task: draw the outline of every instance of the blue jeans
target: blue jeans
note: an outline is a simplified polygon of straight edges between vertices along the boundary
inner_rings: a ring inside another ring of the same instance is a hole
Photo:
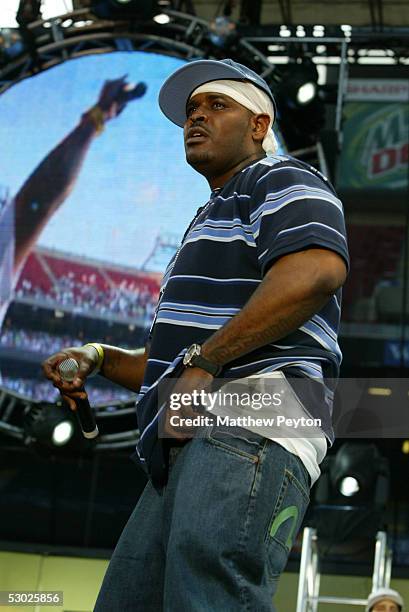
[[[309,499],[309,476],[301,461],[278,444],[251,432],[238,428],[233,433],[231,428],[214,427],[207,430],[204,438],[193,438],[183,448],[173,449],[168,484],[160,494],[148,483],[118,542],[105,576],[95,607],[95,612],[271,612],[275,609],[272,600],[279,577],[285,567],[292,544],[301,524]]]

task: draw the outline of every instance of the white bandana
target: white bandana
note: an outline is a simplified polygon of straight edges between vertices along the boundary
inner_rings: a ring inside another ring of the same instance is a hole
[[[277,152],[278,144],[273,132],[272,127],[275,117],[273,104],[268,95],[259,88],[253,85],[249,82],[245,82],[225,79],[227,80],[217,80],[205,83],[194,90],[190,96],[190,98],[195,95],[201,93],[218,93],[228,96],[255,114],[268,114],[270,117],[270,122],[268,130],[262,143],[262,147],[267,154],[273,154]]]

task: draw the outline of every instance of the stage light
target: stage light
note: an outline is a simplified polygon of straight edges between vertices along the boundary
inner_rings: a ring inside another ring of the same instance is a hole
[[[348,476],[342,479],[340,483],[339,488],[341,494],[347,497],[350,497],[356,494],[360,489],[359,484],[356,478]]]
[[[281,89],[283,96],[286,96],[289,104],[294,106],[301,107],[308,105],[315,99],[317,92],[317,85],[319,76],[315,64],[308,58],[303,58],[296,61],[293,61],[288,64],[288,69],[283,77]]]
[[[277,81],[273,86],[273,92],[276,98],[278,109],[278,122],[289,152],[313,146],[317,143],[321,131],[325,125],[325,118],[326,108],[318,85],[319,75],[317,67],[310,57],[290,57],[288,63],[277,69]],[[271,60],[275,63],[275,58]]]
[[[170,22],[170,16],[164,13],[160,13],[153,17],[153,20],[157,23],[161,24],[162,25],[166,24]]]
[[[324,26],[320,25],[314,25],[313,30],[313,37],[321,37],[325,36],[325,30]]]
[[[342,495],[350,496],[359,494],[360,499],[367,497],[377,474],[380,457],[379,451],[374,444],[350,442],[346,442],[341,446],[334,459],[330,472],[333,485]]]
[[[299,25],[296,29],[296,36],[299,37],[305,37],[306,35],[306,33],[304,27]]]
[[[321,475],[315,486],[308,521],[311,526],[316,526],[318,533],[318,539],[327,544],[353,547],[360,542],[371,540],[383,525],[385,508],[389,494],[389,461],[380,455],[375,443],[351,441],[341,445],[336,454],[327,456],[321,466]]]
[[[93,21],[91,20],[79,20],[81,21],[76,21],[73,23],[73,27],[78,28],[78,29],[81,28],[85,27],[89,25],[92,25]]]
[[[56,404],[33,404],[29,409],[25,416],[23,424],[25,435],[24,441],[26,445],[32,446],[38,450],[44,450],[50,452],[60,452],[85,449],[90,447],[89,441],[84,439],[81,434],[73,412],[60,401]]]
[[[307,104],[313,100],[316,94],[317,88],[316,83],[312,82],[307,82],[300,86],[297,93],[296,98],[298,104],[303,105]]]
[[[227,49],[237,37],[236,23],[227,15],[219,16],[210,24],[210,33],[209,37],[211,41],[215,46],[223,49]]]
[[[280,31],[279,33],[280,37],[291,37],[291,32],[286,26],[282,26],[280,27]]]
[[[72,421],[64,420],[54,427],[52,435],[52,442],[57,446],[61,446],[67,444],[72,437],[74,433],[74,427]]]

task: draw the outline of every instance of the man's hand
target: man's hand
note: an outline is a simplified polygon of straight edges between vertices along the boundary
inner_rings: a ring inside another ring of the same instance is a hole
[[[42,365],[44,375],[52,382],[54,386],[60,390],[62,397],[72,410],[76,411],[76,406],[75,399],[86,399],[86,394],[82,389],[88,375],[94,370],[98,363],[98,352],[91,346],[86,347],[70,347],[54,354],[44,361]],[[73,358],[79,363],[79,370],[75,379],[71,382],[67,382],[61,379],[58,367],[61,362],[69,358]]]
[[[213,380],[213,376],[201,368],[195,367],[187,367],[180,377],[177,380],[171,391],[171,395],[178,394],[191,394],[194,390],[199,393],[203,390],[209,389]],[[196,428],[194,427],[172,426],[170,422],[170,418],[176,415],[182,419],[187,418],[192,418],[197,417],[199,413],[192,408],[192,406],[183,405],[177,410],[171,410],[168,402],[166,409],[165,419],[162,434],[163,437],[170,437],[182,440],[192,438]]]
[[[127,83],[126,79],[127,75],[114,80],[107,80],[102,87],[97,104],[104,114],[105,121],[113,118],[119,115],[124,109],[127,103],[144,95],[147,89],[145,84],[141,82],[134,84]]]

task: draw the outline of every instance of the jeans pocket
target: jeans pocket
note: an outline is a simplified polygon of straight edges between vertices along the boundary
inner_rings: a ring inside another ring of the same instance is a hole
[[[268,571],[269,577],[272,581],[277,580],[285,568],[292,546],[302,523],[309,501],[309,496],[304,486],[300,481],[289,469],[285,469],[284,476],[269,524],[265,539]]]
[[[255,463],[259,461],[260,455],[268,440],[262,436],[240,427],[221,426],[214,426],[208,433],[206,437],[207,441],[214,446],[231,454]]]

